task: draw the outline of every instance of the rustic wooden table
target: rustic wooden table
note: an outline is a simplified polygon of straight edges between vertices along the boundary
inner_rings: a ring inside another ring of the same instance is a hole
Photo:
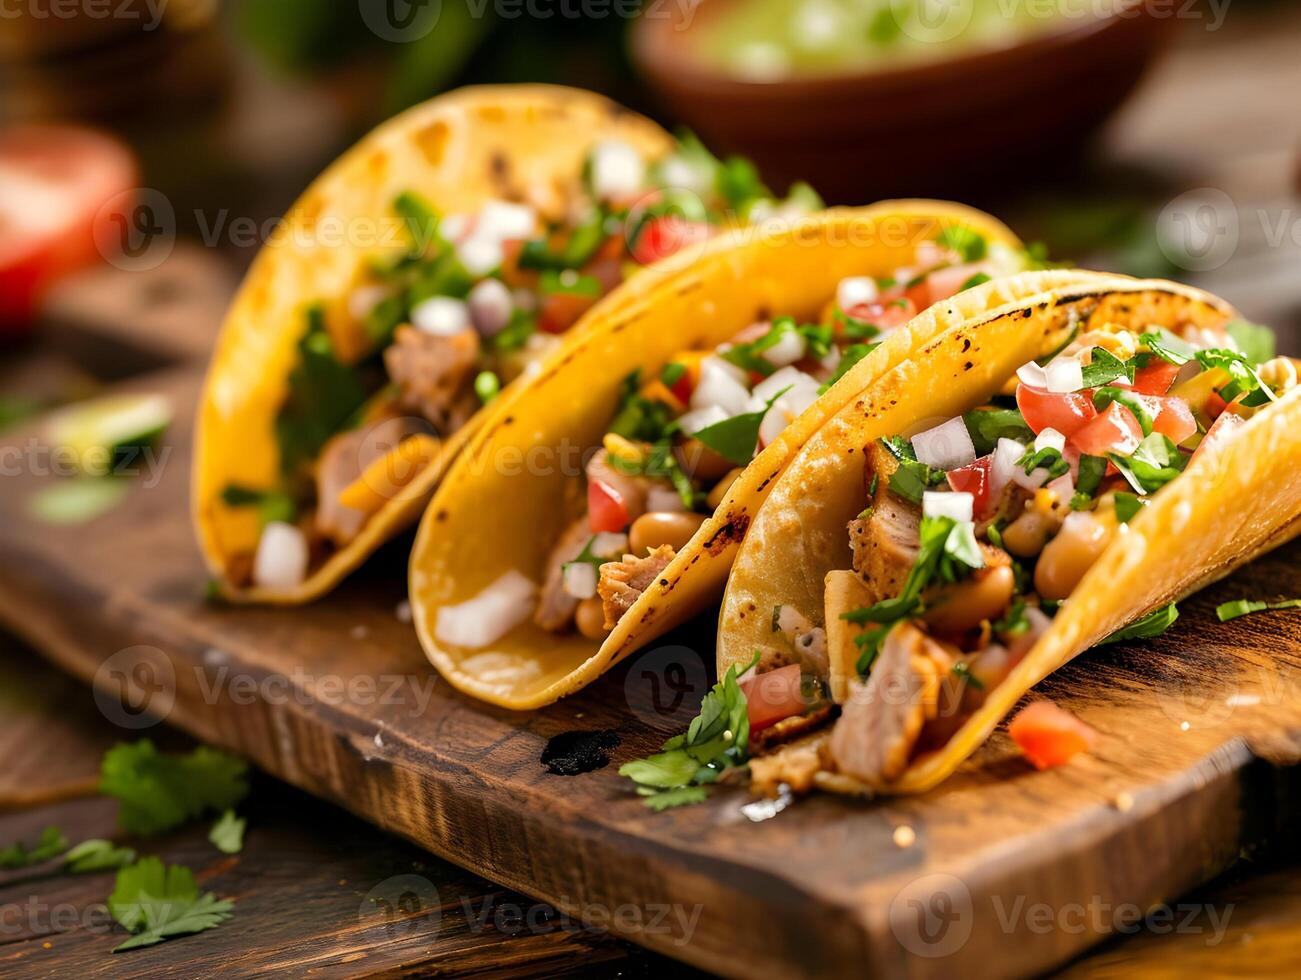
[[[661,975],[686,969],[600,932],[582,928],[544,905],[502,889],[369,827],[335,808],[260,777],[250,798],[248,846],[237,858],[222,857],[206,844],[206,826],[165,837],[152,852],[190,865],[238,901],[236,919],[207,935],[170,942],[145,954],[109,955],[117,941],[102,907],[112,876],[59,877],[48,870],[0,873],[0,973],[6,977],[227,975],[412,976],[433,973],[470,976]],[[1247,315],[1277,327],[1287,351],[1301,351],[1301,218],[1296,210],[1300,124],[1294,101],[1301,88],[1301,12],[1292,5],[1234,7],[1219,31],[1198,20],[1186,24],[1178,46],[1109,130],[1099,159],[1082,175],[1081,193],[1126,193],[1169,222],[1186,213],[1207,221],[1201,250],[1183,276],[1234,300]],[[0,639],[0,847],[57,823],[73,838],[113,834],[113,805],[92,793],[100,754],[123,734],[98,712],[89,692],[58,674],[12,640]],[[1071,976],[1212,974],[1276,976],[1301,974],[1301,896],[1294,849],[1245,856],[1228,875],[1173,904],[1169,925],[1159,920],[1090,952],[1065,970]],[[43,343],[0,365],[0,390],[40,396],[77,391],[116,372],[111,358],[78,342],[129,318],[147,317],[168,360],[202,356],[230,285],[230,272],[214,256],[184,247],[150,277],[95,273],[64,291],[51,308],[56,327]],[[1017,228],[1036,227],[1052,239],[1060,216],[1036,204],[1001,209]]]

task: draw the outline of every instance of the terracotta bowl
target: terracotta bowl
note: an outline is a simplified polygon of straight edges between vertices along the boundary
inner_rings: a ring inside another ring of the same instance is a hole
[[[922,64],[812,76],[793,75],[774,82],[739,80],[696,58],[690,35],[733,0],[697,0],[695,8],[679,14],[643,17],[634,23],[631,41],[634,62],[674,114],[717,151],[742,153],[754,159],[768,180],[780,188],[793,179],[806,179],[830,201],[852,203],[892,196],[953,194],[981,183],[1002,190],[1078,152],[1085,139],[1120,105],[1172,34],[1175,19],[1154,14],[1145,6],[1097,19],[1064,21],[1062,26],[1015,45]]]

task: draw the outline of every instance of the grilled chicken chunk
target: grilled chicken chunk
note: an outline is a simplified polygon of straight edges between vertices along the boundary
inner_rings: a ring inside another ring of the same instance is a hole
[[[867,605],[900,593],[918,553],[921,513],[920,507],[888,491],[889,478],[897,468],[897,461],[883,446],[874,442],[865,452],[865,479],[869,488],[875,479],[875,493],[871,495],[869,513],[848,523],[854,570],[860,575],[868,589]]]
[[[622,561],[605,563],[601,566],[598,588],[605,614],[605,629],[612,630],[620,619],[674,558],[674,549],[668,545],[660,545],[643,558],[638,558],[632,555],[625,555]]]
[[[400,390],[400,401],[404,408],[421,413],[443,435],[449,434],[464,422],[473,397],[472,384],[476,372],[479,349],[478,335],[471,327],[450,336],[433,335],[406,325],[397,328],[393,344],[384,351],[385,366],[390,377]]]
[[[885,639],[867,682],[851,682],[851,693],[832,732],[828,747],[829,757],[837,770],[877,788],[898,778],[907,767],[908,760],[926,722],[936,718],[940,681],[951,665],[951,655],[910,622],[895,626]]]
[[[353,540],[361,530],[369,515],[365,511],[345,506],[339,502],[340,493],[358,479],[370,464],[386,455],[407,437],[428,429],[414,418],[388,418],[373,424],[346,431],[335,436],[326,444],[316,467],[317,507],[314,520],[316,530],[320,536],[342,546]]]

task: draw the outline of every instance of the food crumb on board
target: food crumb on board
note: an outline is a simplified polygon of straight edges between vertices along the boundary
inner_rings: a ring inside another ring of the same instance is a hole
[[[1190,730],[1190,722],[1184,721],[1180,723],[1179,727],[1181,731],[1186,732]]]
[[[350,635],[353,639],[362,640],[366,638],[369,632],[368,627],[359,624],[353,627],[350,631]],[[399,619],[402,617],[399,613]]]
[[[412,610],[411,603],[407,600],[403,600],[397,604],[395,611],[396,618],[403,624],[410,624],[412,621]]]
[[[916,834],[913,828],[908,825],[900,825],[895,828],[893,832],[893,841],[896,846],[900,848],[907,848],[912,846],[916,840]]]
[[[1128,792],[1122,791],[1115,797],[1114,804],[1115,808],[1120,812],[1125,813],[1130,811],[1134,805],[1134,797]]]

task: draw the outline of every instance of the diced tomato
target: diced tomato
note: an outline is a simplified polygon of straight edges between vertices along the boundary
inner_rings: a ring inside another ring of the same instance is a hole
[[[538,328],[545,332],[555,334],[563,333],[572,327],[588,309],[596,303],[598,297],[572,292],[556,292],[543,297],[538,316]]]
[[[751,732],[757,732],[791,716],[802,714],[806,706],[801,690],[801,670],[799,664],[792,664],[773,670],[754,674],[741,681],[739,685],[746,696],[748,717]]]
[[[1008,732],[1028,761],[1041,770],[1064,764],[1080,752],[1090,750],[1096,742],[1097,733],[1073,715],[1049,701],[1039,701],[1029,705],[1016,715],[1009,725]]]
[[[986,516],[991,502],[989,474],[993,456],[986,456],[962,467],[949,471],[947,475],[948,483],[954,491],[971,493],[973,497],[973,508],[975,517],[979,519]]]
[[[917,315],[918,307],[911,298],[898,299],[857,304],[845,312],[850,318],[874,325],[883,331],[889,331],[900,327]]]
[[[1213,423],[1200,443],[1194,451],[1193,458],[1204,452],[1216,452],[1246,421],[1240,416],[1231,412],[1223,412]]]
[[[1023,384],[1018,385],[1016,395],[1017,404],[1028,426],[1037,434],[1047,428],[1052,428],[1065,435],[1070,436],[1098,415],[1089,392],[1055,393]]]
[[[629,522],[629,512],[625,502],[617,490],[600,480],[590,479],[588,485],[588,505],[589,525],[592,533],[624,531]]]
[[[114,255],[119,248],[132,245],[147,247],[153,239],[147,235],[134,242],[138,201],[132,189],[137,180],[135,163],[129,150],[116,139],[93,130],[67,126],[32,126],[13,126],[0,132],[0,183],[8,191],[0,196],[0,337],[23,332],[32,324],[37,306],[48,288],[68,273]],[[149,225],[162,227],[153,215]]]
[[[1198,426],[1190,407],[1184,399],[1177,397],[1160,397],[1160,409],[1154,420],[1153,430],[1166,436],[1177,445],[1196,433]]]
[[[1180,370],[1182,366],[1154,357],[1147,366],[1136,371],[1133,389],[1140,394],[1151,395],[1164,395],[1168,392]]]
[[[1111,402],[1103,412],[1075,431],[1070,437],[1070,441],[1082,453],[1097,456],[1103,456],[1110,451],[1124,456],[1132,453],[1143,438],[1142,430],[1133,412],[1116,402]]]
[[[667,214],[650,219],[641,230],[631,250],[632,258],[640,264],[650,264],[674,254],[687,246],[702,243],[710,237],[712,228],[706,223],[689,221],[677,215]]]

